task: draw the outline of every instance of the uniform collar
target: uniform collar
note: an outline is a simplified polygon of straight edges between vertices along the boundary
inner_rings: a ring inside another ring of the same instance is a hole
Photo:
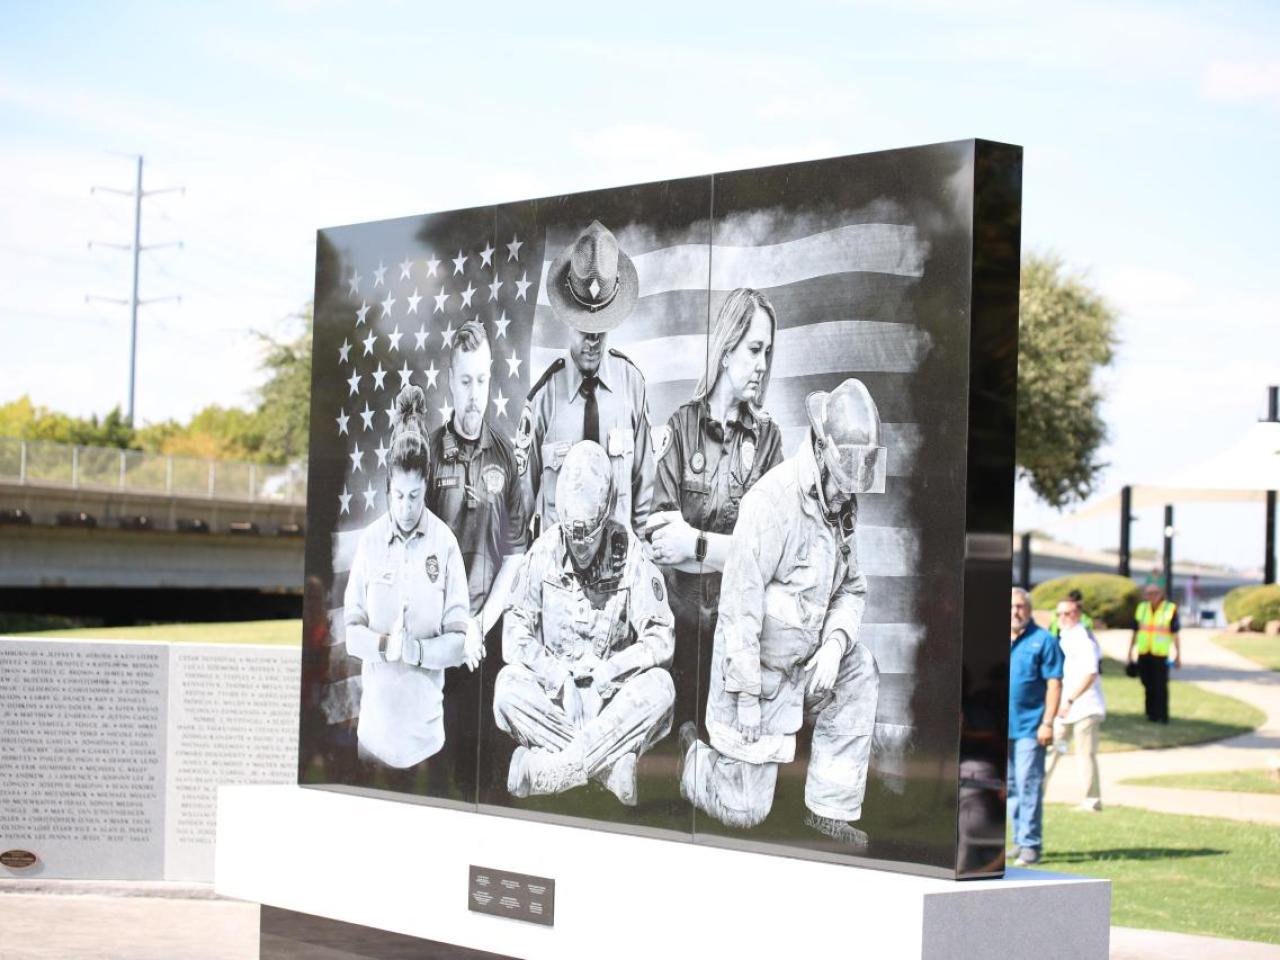
[[[601,362],[595,374],[599,387],[612,392],[610,384],[616,381],[612,355],[606,347],[602,352]],[[582,398],[580,392],[584,376],[570,355],[567,359],[567,365],[569,369],[569,402],[573,403]]]
[[[727,423],[722,426],[718,421],[711,417],[708,404],[705,399],[700,403],[699,414],[702,430],[718,442],[723,442],[725,435],[724,428],[735,428],[750,435],[753,439],[757,439],[757,420],[748,403],[744,402],[738,404],[731,408]],[[721,436],[717,439],[713,432],[720,432]]]
[[[442,458],[449,461],[456,460],[461,446],[465,441],[455,432],[453,417],[451,416],[444,430],[442,441]],[[477,450],[482,451],[488,448],[492,441],[491,432],[486,418],[482,418],[481,429],[476,442]]]
[[[389,529],[386,541],[389,545],[398,540],[404,542],[426,535],[430,517],[430,511],[424,506],[417,523],[409,532],[402,532],[395,520],[388,511],[387,518]]]

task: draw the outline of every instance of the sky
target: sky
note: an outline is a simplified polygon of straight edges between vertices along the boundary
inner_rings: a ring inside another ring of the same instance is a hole
[[[980,136],[1024,146],[1023,251],[1055,254],[1104,296],[1120,315],[1118,359],[1099,378],[1109,430],[1100,495],[1127,483],[1157,482],[1229,443],[1265,412],[1266,385],[1280,383],[1280,282],[1274,233],[1280,218],[1280,3],[793,2],[765,7],[690,4],[437,4],[264,0],[252,4],[14,3],[0,5],[0,322],[5,344],[0,402],[28,393],[35,402],[77,414],[103,413],[128,399],[128,309],[85,297],[127,298],[131,279],[128,253],[89,242],[128,244],[133,201],[92,187],[131,190],[140,153],[146,190],[183,187],[143,201],[143,244],[183,243],[143,253],[140,296],[163,299],[140,310],[136,405],[139,422],[186,417],[207,404],[249,404],[260,378],[261,336],[295,336],[297,312],[312,295],[316,228],[636,182]],[[1178,555],[1245,568],[1261,566],[1263,509],[1256,504],[1178,509]],[[1094,547],[1115,546],[1117,521],[1065,522],[1020,487],[1016,523]],[[1134,546],[1159,546],[1160,517],[1140,513]]]

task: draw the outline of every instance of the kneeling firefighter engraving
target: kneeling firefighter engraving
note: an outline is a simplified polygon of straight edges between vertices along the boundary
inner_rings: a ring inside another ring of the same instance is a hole
[[[812,748],[805,778],[806,825],[854,848],[867,844],[867,834],[852,825],[861,815],[879,696],[879,673],[874,655],[859,641],[868,585],[859,565],[856,536],[858,494],[884,493],[887,461],[877,406],[864,385],[851,377],[829,393],[818,391],[806,397],[809,436],[798,452],[765,475],[743,497],[725,568],[719,619],[715,630],[706,714],[710,744],[699,740],[693,722],[681,726],[681,793],[700,810],[733,827],[750,828],[762,822],[772,809],[779,765],[795,760],[796,733],[807,718],[813,722]]]
[[[519,742],[509,768],[508,791],[516,797],[564,792],[595,779],[626,805],[636,805],[636,767],[639,756],[670,732],[675,689],[668,669],[674,646],[673,620],[662,577],[628,526],[613,518],[616,494],[609,457],[599,444],[586,440],[576,443],[565,456],[558,482],[559,522],[545,530],[535,542],[518,577],[502,632],[505,666],[497,676],[493,706],[496,725]]]

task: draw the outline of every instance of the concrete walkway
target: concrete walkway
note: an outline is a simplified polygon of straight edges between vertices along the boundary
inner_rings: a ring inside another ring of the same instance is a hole
[[[0,882],[0,956],[7,960],[259,960],[258,905],[215,897],[211,887],[188,884],[70,881],[6,881]],[[1280,946],[1164,932],[1112,927],[1109,960],[1280,960]],[[284,960],[268,951],[262,960]],[[1071,945],[1064,944],[1065,957]]]
[[[1181,815],[1194,814],[1280,825],[1280,795],[1237,793],[1130,785],[1121,781],[1164,774],[1224,771],[1267,767],[1280,757],[1280,672],[1271,671],[1212,642],[1211,637],[1220,631],[1192,628],[1182,632],[1183,668],[1171,671],[1174,679],[1193,682],[1205,689],[1241,700],[1261,710],[1267,718],[1255,732],[1212,743],[1164,749],[1140,750],[1099,754],[1103,805],[1134,806]],[[1072,756],[1059,763],[1046,795],[1049,802],[1076,803],[1083,797],[1083,785]],[[1106,654],[1124,662],[1131,633],[1127,631],[1104,631],[1098,638]],[[1170,712],[1177,716],[1177,691],[1171,694]]]

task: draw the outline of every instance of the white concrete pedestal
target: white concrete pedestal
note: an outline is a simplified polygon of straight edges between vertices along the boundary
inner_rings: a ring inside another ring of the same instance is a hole
[[[979,960],[989,956],[1106,960],[1109,940],[1110,882],[1012,869],[1005,879],[957,882],[563,826],[299,787],[223,787],[219,792],[215,885],[218,893],[306,914],[530,960],[594,957],[617,960],[687,957],[711,952],[739,960],[801,956],[900,958]],[[468,868],[472,864],[555,879],[555,924],[547,927],[467,911]]]

